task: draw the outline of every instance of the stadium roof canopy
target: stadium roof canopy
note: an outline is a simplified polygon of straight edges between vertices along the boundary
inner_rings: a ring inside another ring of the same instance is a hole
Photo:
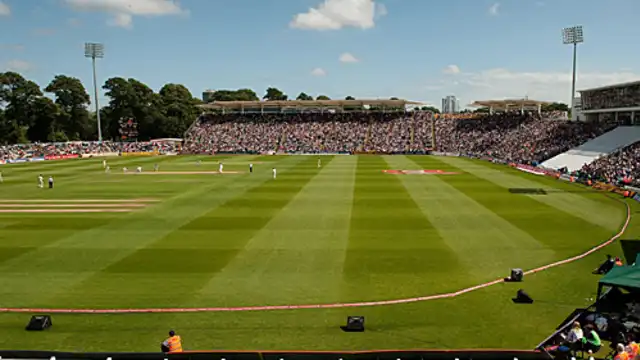
[[[371,106],[376,106],[393,108],[404,107],[408,105],[425,105],[422,103],[413,101],[401,100],[369,100],[363,99],[361,100],[297,100],[275,101],[216,101],[212,103],[199,105],[199,107],[204,109],[235,110],[239,110],[245,108],[302,108],[325,107],[361,107],[366,105]]]
[[[627,87],[635,85],[640,85],[640,80],[629,82],[615,84],[588,89],[583,90],[579,90],[579,92],[588,92],[604,90],[610,89]]]
[[[512,108],[531,107],[536,107],[542,105],[550,104],[550,102],[534,100],[526,99],[507,99],[503,100],[492,100],[476,101],[468,106],[475,107],[501,108],[514,107]]]

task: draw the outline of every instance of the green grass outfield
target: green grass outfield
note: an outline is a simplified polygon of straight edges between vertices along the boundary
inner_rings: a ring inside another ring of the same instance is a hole
[[[483,162],[462,159],[419,156],[323,156],[320,170],[315,156],[178,157],[109,158],[112,174],[104,174],[100,159],[72,160],[0,166],[5,180],[0,190],[0,307],[109,308],[204,307],[336,303],[405,298],[450,292],[506,276],[513,267],[529,269],[576,255],[612,237],[626,218],[625,205],[582,187]],[[597,277],[590,274],[607,253],[622,254],[616,243],[582,260],[526,277],[524,284],[500,284],[455,298],[400,305],[358,308],[291,310],[267,312],[79,315],[53,315],[54,327],[45,332],[25,332],[29,314],[0,314],[0,349],[36,349],[78,351],[156,351],[170,328],[182,335],[186,349],[341,350],[435,348],[532,348],[575,308],[586,305],[595,294]],[[236,174],[122,174],[120,168],[142,166],[149,173],[157,162],[163,172],[216,171],[218,160]],[[338,330],[348,315],[366,315],[367,332],[347,334]],[[11,213],[7,211],[88,209],[132,209],[126,213]],[[381,172],[386,169],[436,169],[461,173],[457,175],[392,175]],[[515,305],[509,300],[521,286],[539,301],[532,305]],[[54,175],[57,184],[54,190],[36,188],[37,174]],[[547,195],[512,194],[510,188],[543,188]],[[624,238],[638,238],[640,222],[634,218]],[[278,168],[278,179],[272,180],[271,167]],[[255,173],[248,174],[248,163],[254,163]],[[56,202],[60,200],[90,200],[94,202]],[[148,199],[135,203],[120,200]]]

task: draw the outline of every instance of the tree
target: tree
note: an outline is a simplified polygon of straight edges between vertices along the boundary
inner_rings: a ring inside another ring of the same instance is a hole
[[[320,95],[316,97],[316,100],[331,100],[328,96],[324,95]]]
[[[282,92],[282,91],[278,89],[273,87],[270,87],[266,89],[266,93],[263,97],[263,99],[270,101],[285,101],[288,99],[287,95]]]
[[[346,95],[345,100],[357,100],[352,96],[347,96]]]
[[[240,89],[236,90],[219,90],[212,94],[210,98],[211,101],[258,101],[259,99],[257,95],[253,90],[249,89]]]
[[[27,136],[30,141],[46,142],[51,141],[65,141],[69,140],[65,132],[59,128],[60,124],[57,123],[62,112],[60,106],[47,97],[40,97],[35,100],[34,104],[33,119],[32,124],[27,130]]]
[[[109,104],[101,114],[101,118],[104,137],[107,138],[117,139],[120,137],[119,132],[119,123],[120,119],[127,119],[133,117],[133,112],[132,105],[136,102],[134,90],[126,79],[119,77],[116,77],[107,79],[103,87],[106,96],[110,98]]]
[[[554,103],[546,104],[541,106],[541,110],[546,112],[549,111],[565,111],[569,112],[570,110],[569,106],[568,105],[563,103],[553,102]]]
[[[155,124],[162,121],[162,113],[160,107],[161,102],[159,96],[150,88],[145,84],[133,78],[127,79],[116,77],[107,80],[102,88],[106,90],[106,94],[110,99],[108,107],[104,113],[105,123],[103,127],[110,138],[119,138],[120,121],[132,119],[137,123],[138,129],[138,138],[141,140],[148,140],[157,136],[161,133],[160,128]]]
[[[68,139],[73,140],[87,139],[93,131],[89,127],[89,113],[87,108],[90,103],[90,97],[81,81],[76,78],[63,75],[57,75],[45,89],[46,92],[54,94],[56,99],[55,102],[60,108],[59,116],[57,123],[59,129],[65,133]]]
[[[194,99],[191,93],[184,85],[178,84],[165,84],[159,92],[162,111],[163,115],[161,124],[158,124],[160,128],[162,137],[181,137],[195,119],[196,119],[198,112],[196,107],[197,99]]]
[[[313,100],[313,97],[303,92],[301,92],[296,98],[296,100],[306,101]]]
[[[13,72],[8,72],[4,73],[0,73],[0,106],[5,106],[5,118],[20,126],[28,125],[28,115],[31,112],[33,103],[38,97],[42,96],[42,92],[37,84],[24,78],[20,74]]]
[[[19,143],[25,142],[26,138],[26,131],[32,123],[33,119],[34,104],[37,99],[42,96],[42,92],[37,84],[31,81],[26,79],[19,74],[14,72],[0,73],[0,107],[4,107],[2,122],[0,125],[0,142]]]
[[[432,106],[424,106],[420,109],[423,111],[429,111],[433,113],[440,113],[440,110]]]

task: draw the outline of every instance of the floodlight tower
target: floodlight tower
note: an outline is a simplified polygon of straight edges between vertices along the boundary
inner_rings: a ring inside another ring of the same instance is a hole
[[[563,40],[563,44],[573,44],[573,57],[572,78],[571,101],[571,110],[573,115],[575,103],[575,93],[576,73],[577,51],[577,45],[584,42],[584,39],[582,26],[574,26],[562,29]]]
[[[95,101],[96,116],[97,120],[98,134],[98,141],[102,142],[101,120],[100,115],[99,103],[98,98],[98,91],[96,73],[96,59],[100,59],[104,57],[104,45],[99,43],[85,43],[85,57],[92,59],[93,81]]]

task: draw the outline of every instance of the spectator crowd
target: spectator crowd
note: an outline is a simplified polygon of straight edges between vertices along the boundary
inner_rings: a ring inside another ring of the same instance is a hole
[[[237,153],[267,154],[272,153],[411,153],[418,154],[430,152],[435,142],[437,152],[492,159],[504,162],[535,165],[605,133],[617,125],[606,122],[573,122],[561,120],[553,113],[534,114],[517,112],[475,115],[431,117],[428,112],[334,112],[329,111],[302,113],[231,114],[201,115],[187,133],[181,147],[172,142],[84,142],[10,145],[0,147],[0,160],[23,159],[53,155],[143,152],[198,154]],[[585,166],[578,175],[611,182],[631,182],[640,177],[640,142]]]
[[[640,106],[640,83],[636,83],[628,86],[620,87],[615,87],[598,90],[583,92],[581,98],[583,110],[620,108],[631,107],[636,107]]]
[[[36,143],[26,144],[0,145],[0,161],[8,161],[22,159],[26,160],[44,157],[74,155],[82,156],[91,154],[96,155],[108,153],[151,152],[158,152],[159,154],[174,153],[179,152],[179,146],[174,142],[160,142],[156,141],[144,142],[132,142],[128,143],[104,141],[105,142],[79,142],[49,143]]]
[[[636,142],[607,156],[598,159],[590,164],[585,164],[582,169],[575,174],[580,177],[618,185],[632,185],[640,186],[640,142]]]

